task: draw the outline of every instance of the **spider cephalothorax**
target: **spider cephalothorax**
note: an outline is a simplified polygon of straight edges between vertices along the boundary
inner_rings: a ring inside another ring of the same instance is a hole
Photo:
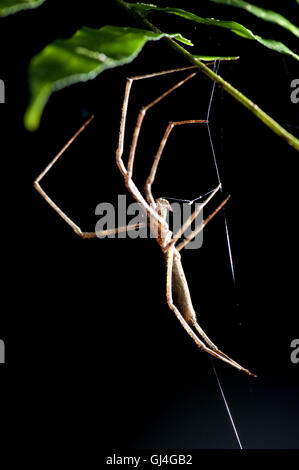
[[[172,211],[172,208],[168,200],[162,198],[158,198],[155,202],[154,209],[157,214],[162,218],[165,224],[160,223],[160,222],[151,216],[149,216],[149,225],[151,230],[162,249],[166,248],[172,237],[172,233],[169,229],[167,218],[169,211]]]
[[[163,198],[159,198],[157,199],[156,200],[156,206],[155,208],[159,215],[160,215],[166,222],[167,218],[168,211],[172,211],[173,210],[168,200]]]

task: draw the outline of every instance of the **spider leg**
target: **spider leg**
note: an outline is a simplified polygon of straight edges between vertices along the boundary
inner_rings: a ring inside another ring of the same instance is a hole
[[[155,156],[153,164],[149,175],[146,181],[145,187],[145,191],[147,199],[149,203],[154,203],[154,199],[152,193],[152,185],[155,179],[156,174],[159,162],[167,141],[172,130],[177,126],[188,124],[198,124],[207,123],[207,120],[185,120],[183,121],[177,121],[169,122],[167,126],[164,134],[161,141],[156,155]]]
[[[124,177],[126,186],[136,201],[140,203],[147,213],[162,225],[166,227],[166,222],[157,213],[154,209],[155,205],[155,202],[151,200],[145,200],[143,196],[135,184],[132,179],[134,162],[137,144],[142,124],[147,111],[167,96],[173,91],[185,83],[196,75],[197,71],[192,73],[177,83],[154,100],[141,108],[138,115],[134,131],[128,160],[126,168],[122,158],[124,145],[124,138],[128,105],[132,85],[135,80],[145,79],[154,77],[169,73],[190,69],[195,67],[185,67],[183,68],[177,69],[151,74],[128,78],[126,84],[125,93],[123,102],[118,147],[116,153],[116,162],[120,170]]]
[[[122,174],[125,175],[127,171],[123,162],[122,158],[124,146],[124,141],[126,122],[127,113],[130,94],[132,85],[134,81],[150,78],[185,70],[197,68],[193,66],[189,66],[182,68],[174,69],[160,72],[127,78],[123,102],[122,107],[121,120],[119,133],[118,146],[116,153],[116,162]]]
[[[252,373],[233,360],[228,356],[217,349],[215,345],[211,342],[214,348],[208,347],[204,342],[200,340],[174,303],[172,296],[172,280],[173,266],[174,250],[171,246],[167,251],[167,271],[166,288],[166,292],[167,302],[169,307],[175,314],[181,324],[197,345],[201,349],[215,357],[225,362],[241,371],[243,371],[249,375],[254,376]],[[200,334],[204,333],[204,338],[206,336],[202,329],[198,326],[197,330]]]
[[[95,232],[85,232],[66,215],[48,195],[43,189],[40,185],[40,183],[43,178],[50,170],[57,161],[65,151],[74,141],[81,133],[91,121],[95,116],[91,116],[80,128],[71,138],[46,167],[35,180],[33,184],[36,189],[46,201],[58,214],[74,231],[78,235],[83,239],[92,238],[99,238],[122,232],[136,229],[146,225],[145,223],[134,224],[118,228]]]
[[[170,245],[174,245],[178,240],[184,233],[192,223],[195,218],[199,215],[199,213],[203,211],[203,209],[215,195],[221,188],[221,184],[219,184],[206,199],[203,203],[198,205],[197,207],[186,221],[182,226],[174,235],[172,239],[169,244]],[[207,222],[205,220],[205,225],[200,226],[200,230],[196,233],[196,235],[203,229]],[[192,240],[194,237],[189,236],[188,241],[188,242]]]
[[[149,204],[155,205],[155,201],[152,192],[152,185],[155,179],[158,166],[167,141],[171,132],[174,128],[176,126],[187,124],[197,124],[208,123],[208,120],[186,120],[182,121],[169,122],[167,126],[161,141],[151,169],[145,185],[145,190],[146,198]],[[221,182],[207,199],[195,209],[189,218],[183,225],[174,235],[168,246],[174,245],[188,228],[203,209],[206,204],[211,200],[221,187]],[[211,219],[223,206],[227,202],[228,197],[203,223],[197,230],[192,233],[182,242],[177,247],[178,251],[185,247],[204,227]]]
[[[155,156],[153,164],[149,175],[146,181],[145,188],[146,197],[149,203],[154,204],[154,200],[151,189],[155,178],[158,166],[160,159],[168,138],[173,128],[178,125],[200,123],[207,123],[207,120],[186,120],[184,121],[170,122],[167,127],[164,134],[159,146],[158,152]],[[183,225],[176,233],[173,237],[168,246],[174,245],[192,223],[195,218],[197,217],[204,207],[215,195],[221,188],[221,184],[219,184],[213,192],[209,196],[205,201],[196,208],[188,219]],[[178,250],[180,250],[196,236],[204,227],[208,222],[220,209],[224,204],[215,212],[204,222],[199,230],[193,233],[187,237],[183,244],[177,245],[179,246]]]
[[[230,195],[229,194],[222,202],[202,223],[201,225],[200,225],[180,243],[175,248],[179,251],[183,248],[199,234],[213,217],[217,214],[228,201],[230,199]],[[187,222],[189,221],[192,216],[192,213],[191,215]],[[169,243],[172,243],[173,239],[172,241]]]

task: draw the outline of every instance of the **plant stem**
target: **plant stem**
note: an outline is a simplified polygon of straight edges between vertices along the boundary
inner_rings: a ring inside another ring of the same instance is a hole
[[[171,47],[188,60],[192,64],[202,71],[206,75],[224,89],[239,102],[248,109],[260,120],[275,133],[295,149],[299,152],[299,139],[290,133],[251,100],[228,82],[214,72],[202,62],[191,54],[174,40],[170,38],[164,38],[164,40]],[[131,14],[134,18],[144,26],[155,33],[162,33],[155,25],[150,22],[140,13],[130,7],[130,4],[122,0],[114,0],[114,2]]]

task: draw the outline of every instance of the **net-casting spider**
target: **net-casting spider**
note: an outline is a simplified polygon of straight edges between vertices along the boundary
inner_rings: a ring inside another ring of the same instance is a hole
[[[133,82],[193,68],[195,67],[185,67],[156,73],[127,78],[125,92],[123,101],[118,146],[116,153],[116,163],[123,176],[126,187],[136,201],[141,204],[147,216],[147,223],[161,248],[166,264],[166,297],[169,308],[173,311],[183,327],[199,347],[213,356],[250,375],[254,375],[218,349],[216,345],[212,342],[198,324],[192,303],[187,281],[182,267],[180,251],[198,234],[227,201],[228,197],[194,231],[178,244],[179,240],[203,208],[221,188],[220,184],[207,198],[204,203],[198,206],[177,233],[173,234],[170,230],[166,220],[168,212],[171,208],[169,202],[162,198],[155,199],[152,194],[152,185],[155,179],[158,166],[164,147],[171,132],[175,127],[187,124],[198,124],[207,123],[207,120],[187,120],[172,122],[168,124],[160,144],[144,188],[145,196],[139,191],[133,180],[133,173],[135,154],[141,127],[146,112],[179,87],[195,76],[197,71],[193,72],[145,106],[139,112],[133,135],[128,160],[126,166],[123,160],[124,138],[129,98]],[[37,178],[34,182],[34,186],[52,207],[72,228],[76,234],[83,238],[89,238],[102,237],[111,233],[136,229],[136,225],[130,225],[116,229],[98,232],[84,232],[52,201],[39,184],[42,179],[68,147],[83,130],[91,120],[93,115],[67,143]]]

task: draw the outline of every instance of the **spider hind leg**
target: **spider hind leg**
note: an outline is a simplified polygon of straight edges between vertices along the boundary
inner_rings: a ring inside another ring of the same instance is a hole
[[[175,314],[181,324],[200,349],[240,370],[251,376],[257,377],[256,376],[218,349],[216,345],[214,345],[201,328],[197,322],[195,313],[191,303],[191,299],[188,287],[181,264],[180,258],[176,256],[175,250],[171,246],[165,255],[166,257],[167,270],[166,291],[167,302],[169,307]],[[179,277],[183,283],[179,287],[175,286],[176,293],[177,291],[183,300],[185,296],[185,301],[180,302],[181,304],[179,309],[173,301],[173,274],[176,270],[177,269]],[[204,341],[203,342],[195,332],[193,328],[195,328]]]

